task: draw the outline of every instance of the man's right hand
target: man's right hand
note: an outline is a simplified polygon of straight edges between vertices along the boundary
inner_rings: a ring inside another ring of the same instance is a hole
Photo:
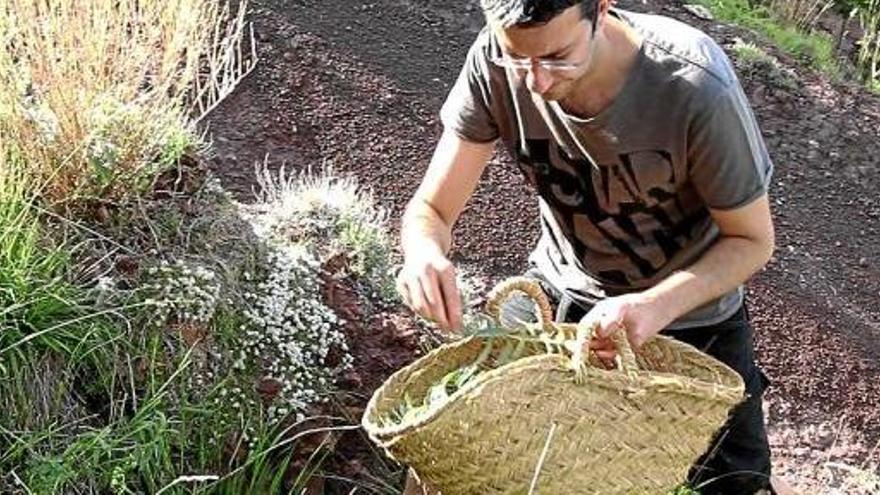
[[[435,322],[445,331],[459,331],[462,325],[462,306],[453,265],[445,255],[450,250],[452,228],[472,194],[494,148],[493,142],[477,143],[465,141],[454,132],[445,128],[424,178],[404,212],[401,228],[401,245],[404,256],[404,265],[397,279],[397,289],[406,304],[422,317]]]
[[[462,324],[462,307],[460,295],[456,282],[455,268],[451,261],[439,250],[429,249],[424,252],[407,256],[396,282],[397,289],[406,305],[422,317],[437,324],[443,330],[449,332],[459,332]]]

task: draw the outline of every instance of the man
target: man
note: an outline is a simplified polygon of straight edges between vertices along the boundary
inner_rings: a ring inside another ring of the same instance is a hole
[[[718,45],[700,31],[671,19],[610,9],[610,0],[482,0],[487,25],[472,46],[464,66],[440,113],[445,128],[425,177],[406,210],[401,227],[405,263],[398,278],[398,290],[411,308],[448,331],[461,326],[461,304],[452,263],[448,259],[452,227],[472,194],[499,138],[539,196],[542,236],[530,259],[528,275],[539,280],[557,304],[557,320],[599,322],[599,336],[590,345],[601,359],[614,356],[610,334],[623,327],[635,349],[660,332],[698,346],[737,370],[744,378],[749,399],[737,408],[718,444],[694,465],[690,481],[705,494],[748,494],[770,489],[770,457],[761,404],[767,380],[756,364],[741,284],[769,260],[775,243],[767,193],[772,165],[754,118],[729,61]],[[528,308],[510,306],[509,312],[527,314]]]

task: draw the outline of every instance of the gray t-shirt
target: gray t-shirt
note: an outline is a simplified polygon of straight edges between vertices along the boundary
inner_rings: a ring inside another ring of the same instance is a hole
[[[632,70],[614,103],[597,116],[585,120],[566,114],[558,105],[550,104],[530,93],[522,79],[489,61],[502,53],[490,30],[485,28],[472,46],[461,73],[441,111],[442,124],[470,142],[489,142],[499,138],[514,156],[525,178],[539,194],[542,234],[530,260],[554,286],[588,309],[599,299],[648,288],[674,272],[695,263],[720,235],[708,208],[724,210],[742,207],[766,193],[773,166],[745,96],[724,50],[703,33],[671,18],[616,10],[612,13],[633,27],[644,39]],[[717,323],[731,316],[742,303],[742,286],[678,319],[670,328],[686,328]]]

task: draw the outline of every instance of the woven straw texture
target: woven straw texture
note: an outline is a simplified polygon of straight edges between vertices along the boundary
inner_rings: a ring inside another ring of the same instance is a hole
[[[617,339],[620,358],[616,369],[604,369],[594,357],[557,354],[535,354],[482,373],[454,393],[447,402],[405,423],[389,425],[383,422],[408,393],[410,397],[421,397],[446,374],[473,362],[484,348],[484,337],[472,336],[437,348],[391,376],[373,395],[362,421],[370,437],[392,457],[414,468],[422,480],[446,495],[465,494],[584,493],[607,494],[663,494],[685,481],[690,466],[708,447],[715,433],[724,424],[732,407],[743,399],[743,381],[735,371],[691,346],[659,335],[633,354],[623,336]],[[497,318],[501,302],[515,291],[524,292],[536,301],[543,329],[547,333],[574,339],[577,350],[589,335],[582,326],[549,323],[550,307],[539,287],[527,279],[515,278],[502,283],[490,294],[486,309]]]

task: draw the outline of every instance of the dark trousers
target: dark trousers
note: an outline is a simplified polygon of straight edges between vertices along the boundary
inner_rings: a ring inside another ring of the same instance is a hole
[[[719,433],[706,453],[701,456],[692,468],[688,480],[691,486],[697,488],[701,495],[750,495],[762,489],[772,492],[770,485],[770,453],[762,409],[762,396],[770,381],[756,364],[753,343],[753,335],[745,302],[737,312],[726,320],[714,325],[682,330],[663,330],[661,333],[692,345],[728,365],[743,377],[748,398],[734,409],[727,423]],[[586,310],[558,292],[538,273],[530,271],[526,275],[539,281],[557,309],[556,322],[576,323],[586,314]],[[525,298],[514,298],[509,300],[502,310],[502,319],[533,319],[531,303]]]
[[[772,491],[770,484],[771,465],[769,448],[762,408],[762,396],[770,381],[756,363],[753,342],[753,332],[749,321],[747,308],[744,302],[742,307],[728,319],[715,325],[682,330],[665,330],[661,333],[692,345],[721,361],[735,370],[743,377],[748,398],[734,409],[730,418],[709,449],[695,464],[690,473],[691,486],[699,487],[700,494],[751,494],[761,489]]]

